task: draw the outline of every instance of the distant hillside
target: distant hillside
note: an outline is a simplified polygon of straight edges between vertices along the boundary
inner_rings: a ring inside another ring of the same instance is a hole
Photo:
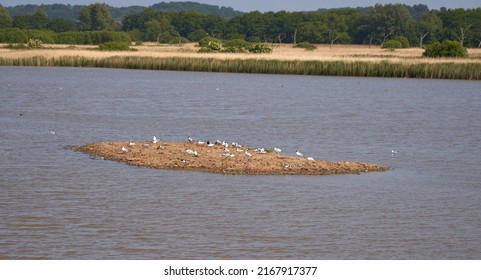
[[[214,15],[229,18],[241,15],[245,13],[232,9],[231,7],[218,6],[198,3],[194,2],[161,2],[148,7],[139,6],[119,7],[110,7],[110,12],[113,19],[120,22],[124,16],[131,14],[137,14],[148,8],[152,8],[157,11],[181,11],[194,10],[207,15]],[[79,12],[85,5],[47,4],[49,5],[42,5],[49,18],[52,19],[61,18],[76,21],[79,16]],[[18,5],[6,8],[12,17],[23,15],[33,14],[40,5],[34,4],[29,4],[25,5]]]

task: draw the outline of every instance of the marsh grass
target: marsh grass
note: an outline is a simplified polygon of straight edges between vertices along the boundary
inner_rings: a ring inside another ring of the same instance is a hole
[[[376,77],[409,78],[452,79],[481,80],[481,63],[454,63],[450,62],[409,64],[384,61],[378,62],[354,61],[316,61],[282,60],[240,59],[232,59],[226,60],[211,58],[179,57],[163,57],[159,58],[151,57],[123,56],[116,56],[101,58],[88,58],[80,56],[67,56],[51,58],[38,56],[23,58],[0,58],[0,66],[34,66],[77,67],[119,68],[128,69],[161,70],[241,73],[279,74],[339,76]]]

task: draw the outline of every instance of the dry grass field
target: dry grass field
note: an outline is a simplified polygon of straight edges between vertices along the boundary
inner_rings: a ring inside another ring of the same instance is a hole
[[[269,54],[227,53],[198,53],[199,47],[195,43],[179,45],[161,45],[150,43],[140,46],[133,46],[137,51],[127,52],[104,51],[92,50],[97,46],[69,45],[47,45],[42,49],[16,50],[0,48],[0,58],[12,59],[36,57],[54,58],[75,56],[79,56],[89,58],[102,58],[123,56],[136,57],[147,57],[160,58],[177,57],[200,58],[212,58],[224,60],[231,59],[287,60],[293,60],[304,61],[308,60],[319,61],[337,61],[352,62],[356,61],[375,62],[386,61],[396,63],[404,63],[408,64],[419,63],[444,63],[448,62],[461,63],[481,63],[481,49],[469,49],[469,58],[461,59],[457,58],[453,59],[441,58],[442,59],[426,58],[422,57],[423,50],[419,48],[415,48],[391,50],[381,49],[378,45],[373,47],[358,45],[334,45],[331,49],[329,45],[318,45],[316,50],[309,51],[299,48],[295,48],[289,44],[273,46],[273,52]]]

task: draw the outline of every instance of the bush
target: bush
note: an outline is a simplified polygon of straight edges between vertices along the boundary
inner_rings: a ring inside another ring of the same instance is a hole
[[[122,42],[114,41],[112,42],[107,42],[99,45],[98,49],[102,51],[132,51],[136,49],[134,49],[130,47],[130,43],[126,42]]]
[[[43,48],[42,44],[43,44],[41,40],[37,39],[30,39],[27,43],[27,47],[30,48]]]
[[[424,51],[423,56],[428,57],[467,57],[468,55],[467,50],[459,42],[447,40],[442,43],[436,42],[432,44],[426,46]]]
[[[9,44],[3,47],[3,48],[8,49],[13,49],[18,50],[29,49],[29,47],[27,45],[20,43],[16,44]]]
[[[317,47],[311,43],[309,42],[302,42],[297,44],[293,47],[298,48],[304,48],[306,50],[312,50],[310,51],[317,49]]]
[[[396,40],[387,40],[382,46],[383,49],[390,49],[392,50],[397,49],[401,49],[402,47],[402,43]]]
[[[408,38],[407,38],[403,36],[398,36],[393,39],[401,43],[402,44],[402,48],[409,48],[411,47],[409,42]]]
[[[208,47],[209,43],[212,42],[216,42],[221,43],[221,40],[216,38],[210,37],[206,37],[202,38],[199,42],[199,46],[202,47]]]
[[[254,44],[253,46],[249,48],[249,52],[254,53],[271,53],[273,51],[272,48],[265,44]]]

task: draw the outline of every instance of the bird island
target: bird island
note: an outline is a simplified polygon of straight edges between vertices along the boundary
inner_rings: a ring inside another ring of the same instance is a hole
[[[343,174],[358,174],[366,172],[387,171],[388,167],[370,163],[342,161],[336,162],[315,159],[311,157],[297,156],[288,156],[281,153],[280,149],[271,150],[260,148],[255,149],[242,146],[236,143],[228,144],[224,142],[211,143],[207,142],[160,142],[154,136],[154,141],[140,142],[101,142],[76,147],[72,149],[91,155],[97,159],[110,160],[125,163],[129,165],[160,169],[183,170],[207,172],[226,174],[253,175],[320,175]]]

